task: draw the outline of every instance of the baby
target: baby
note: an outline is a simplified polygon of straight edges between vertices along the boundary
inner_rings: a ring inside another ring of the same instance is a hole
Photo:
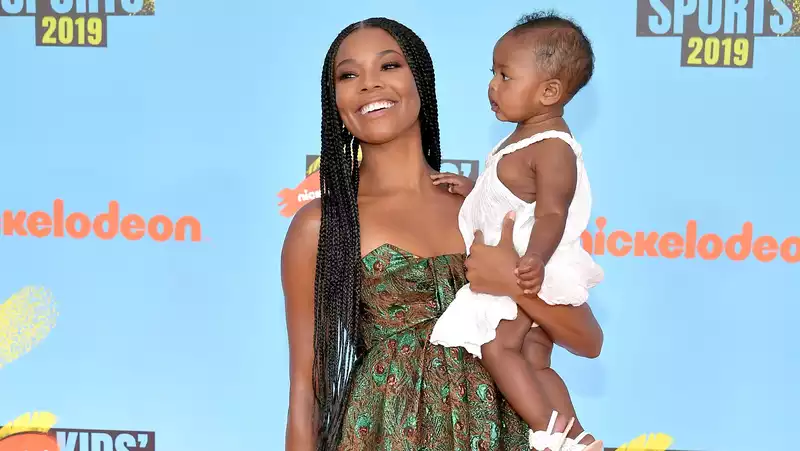
[[[554,14],[533,14],[525,17],[499,40],[494,49],[492,77],[488,93],[492,110],[500,121],[517,123],[515,131],[496,146],[487,159],[485,170],[474,184],[463,176],[445,173],[433,175],[433,184],[447,184],[451,193],[466,196],[459,217],[459,227],[469,250],[476,230],[482,231],[487,245],[497,245],[504,217],[512,210],[516,216],[513,236],[514,246],[521,257],[517,266],[518,283],[527,296],[536,296],[548,304],[578,306],[588,301],[588,290],[603,280],[603,271],[582,247],[580,237],[590,220],[591,200],[590,186],[583,164],[581,147],[572,136],[563,117],[564,106],[587,84],[593,74],[594,56],[590,43],[579,26]],[[531,428],[531,447],[537,450],[602,451],[603,444],[584,431],[577,421],[567,388],[550,366],[553,343],[546,333],[523,312],[511,298],[475,293],[466,284],[434,326],[430,342],[450,347],[461,346],[479,357],[508,401]]]

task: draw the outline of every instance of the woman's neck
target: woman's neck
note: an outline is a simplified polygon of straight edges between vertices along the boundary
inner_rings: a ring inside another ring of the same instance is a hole
[[[378,195],[395,194],[399,192],[417,192],[433,186],[429,176],[434,172],[427,162],[423,153],[419,127],[414,128],[390,142],[378,145],[361,143],[362,157],[360,168],[360,195]]]

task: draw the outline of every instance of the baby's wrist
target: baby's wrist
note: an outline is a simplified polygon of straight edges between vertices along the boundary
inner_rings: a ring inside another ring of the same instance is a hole
[[[520,258],[522,259],[526,258],[531,259],[543,260],[543,259],[542,255],[537,252],[527,252]]]

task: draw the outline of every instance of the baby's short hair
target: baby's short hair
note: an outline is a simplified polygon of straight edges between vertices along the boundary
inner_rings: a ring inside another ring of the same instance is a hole
[[[594,71],[594,55],[591,44],[581,28],[573,21],[563,17],[551,11],[526,14],[520,19],[515,27],[510,30],[509,34],[521,35],[531,31],[538,31],[530,42],[534,52],[539,67],[551,76],[560,78],[567,86],[567,101],[580,91],[590,80]]]

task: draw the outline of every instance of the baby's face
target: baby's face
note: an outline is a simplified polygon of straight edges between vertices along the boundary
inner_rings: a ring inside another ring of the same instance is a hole
[[[502,121],[513,122],[522,122],[540,113],[544,106],[542,99],[544,95],[549,77],[538,69],[534,52],[530,42],[533,37],[510,34],[503,37],[495,46],[493,57],[493,77],[490,82],[488,92],[490,104],[498,119]]]

